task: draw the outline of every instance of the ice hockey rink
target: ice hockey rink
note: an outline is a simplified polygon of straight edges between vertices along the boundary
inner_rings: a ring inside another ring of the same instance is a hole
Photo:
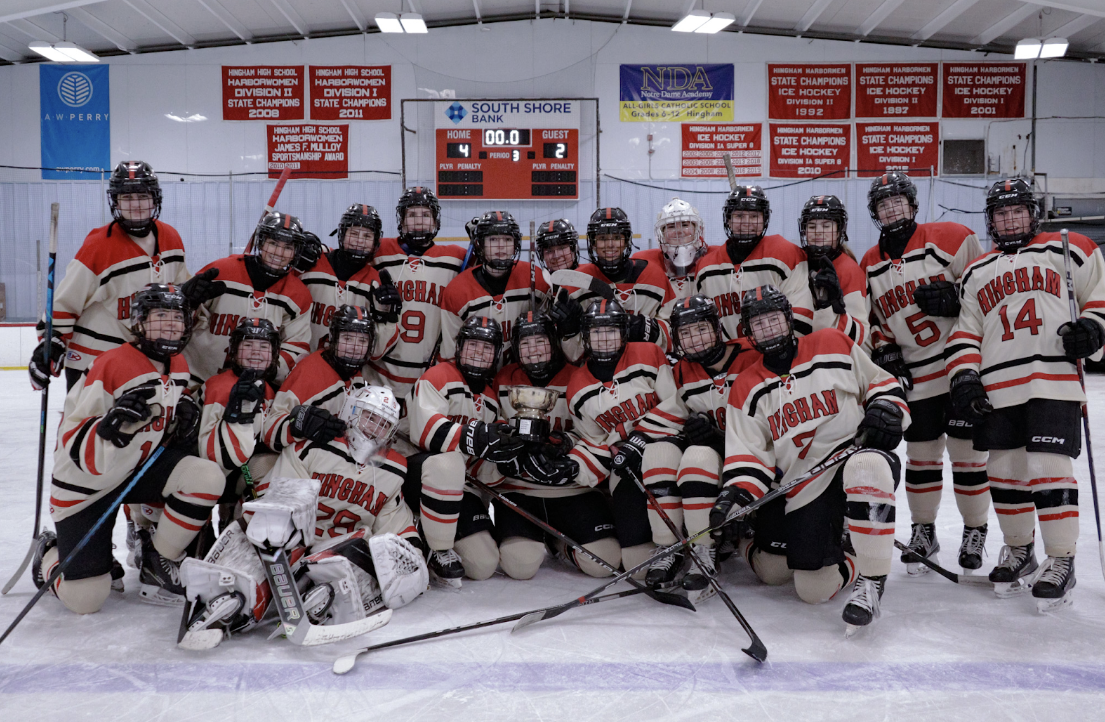
[[[697,613],[659,605],[639,595],[579,609],[514,634],[504,625],[364,655],[348,675],[335,676],[330,669],[335,658],[364,645],[565,602],[599,584],[550,560],[530,582],[511,581],[500,573],[483,583],[466,580],[459,593],[432,588],[412,604],[396,611],[390,624],[362,638],[322,647],[300,648],[257,629],[207,652],[186,652],[175,647],[180,611],[137,602],[137,571],[127,568],[125,593],[113,594],[101,612],[80,618],[45,596],[0,649],[0,720],[261,720],[643,720],[660,719],[973,720],[1100,719],[1105,683],[1105,588],[1099,563],[1085,453],[1074,465],[1081,489],[1081,535],[1073,607],[1040,616],[1030,595],[1001,601],[985,588],[957,586],[934,574],[909,579],[896,556],[877,625],[845,640],[840,599],[815,608],[800,602],[791,587],[771,588],[759,584],[745,565],[733,559],[723,565],[722,583],[769,649],[768,662],[759,665],[739,651],[749,640],[718,598],[704,601]],[[27,550],[33,519],[39,394],[32,392],[23,370],[0,372],[0,495],[0,577],[6,580]],[[938,523],[943,560],[953,571],[961,524],[947,480]],[[28,572],[0,603],[0,622],[6,627],[35,591]],[[1089,377],[1091,425],[1105,422],[1105,377]],[[992,510],[984,572],[995,563],[1002,542]],[[50,449],[62,401],[59,382],[50,400]],[[908,540],[909,513],[899,508],[897,537]],[[124,526],[118,523],[115,536],[119,559],[125,557]]]

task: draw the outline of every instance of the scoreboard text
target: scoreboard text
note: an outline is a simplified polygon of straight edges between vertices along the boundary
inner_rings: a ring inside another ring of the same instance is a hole
[[[437,128],[436,136],[437,195],[444,199],[541,200],[546,199],[579,199],[578,129],[489,127],[485,128]]]

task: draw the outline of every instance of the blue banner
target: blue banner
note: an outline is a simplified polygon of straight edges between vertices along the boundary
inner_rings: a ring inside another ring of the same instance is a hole
[[[44,168],[63,168],[68,170],[42,170],[42,179],[99,179],[101,169],[109,169],[110,160],[109,85],[109,65],[87,65],[73,66],[40,64],[41,164]]]
[[[734,66],[729,64],[638,65],[622,64],[620,68],[620,120],[624,122],[731,122],[733,118],[734,80]]]

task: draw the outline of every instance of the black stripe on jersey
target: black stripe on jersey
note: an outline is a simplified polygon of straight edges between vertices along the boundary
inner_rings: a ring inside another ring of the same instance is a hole
[[[1036,354],[1031,356],[1007,361],[980,369],[980,375],[984,375],[1036,362],[1051,363],[1065,363],[1073,366],[1074,362],[1065,355],[1059,356],[1048,356]]]
[[[694,387],[689,388],[684,385],[681,379],[680,387],[684,389],[682,396],[683,401],[686,402],[692,397],[706,392],[710,390],[711,386],[704,384]]]
[[[446,262],[427,260],[421,257],[417,257],[421,262],[421,264],[429,268],[435,268],[459,272],[461,264],[463,263],[463,259],[451,259],[451,262]],[[395,261],[387,261],[376,264],[378,270],[405,265],[407,262],[407,258]]]
[[[942,352],[935,356],[906,364],[907,368],[911,370],[924,367],[937,362],[943,363],[944,359],[944,353]]]
[[[231,457],[229,453],[224,439],[220,438],[220,455],[224,469],[234,469],[238,468],[238,464]],[[226,434],[228,435],[233,434],[229,429],[225,429]],[[220,436],[222,432],[220,429]]]
[[[1054,242],[1050,242],[1043,246],[1033,246],[1021,248],[1017,253],[1020,254],[1031,254],[1054,253],[1060,256],[1063,256],[1062,247]],[[963,285],[976,272],[1002,258],[1008,255],[999,253],[973,264],[962,279]],[[1073,262],[1080,268],[1085,262],[1080,255],[1072,251],[1070,255]]]
[[[381,359],[381,362],[385,362],[392,365],[414,369],[424,369],[428,367],[428,362],[419,363],[415,362],[410,362],[391,358],[388,354]]]
[[[813,331],[812,325],[808,322],[794,316],[793,323],[795,332],[805,335],[810,335]]]
[[[379,468],[390,472],[401,478],[405,477],[406,468],[402,467],[394,462],[386,459],[380,466]]]
[[[774,478],[765,473],[760,469],[753,467],[740,466],[733,469],[727,469],[723,471],[723,485],[735,478],[742,476],[747,476],[752,477],[769,489],[774,482]]]
[[[469,398],[472,398],[469,391],[466,387],[462,386],[458,386],[450,389],[446,391],[445,396],[447,397],[455,395],[463,395]]]
[[[868,401],[868,403],[873,400],[884,396],[897,398],[908,404],[905,392],[899,387],[891,389],[883,390],[878,392],[871,397]]]
[[[346,392],[343,387],[339,386],[323,396],[316,399],[311,402],[311,406],[320,406],[326,402]]]
[[[663,303],[663,295],[654,291],[648,290],[638,286],[634,286],[631,292],[654,300],[659,303]],[[599,299],[603,297],[588,290],[581,294],[577,300],[581,303],[593,299]],[[621,294],[625,292],[615,289],[615,294]]]
[[[116,277],[123,276],[133,272],[144,270],[151,268],[151,261],[149,259],[116,269],[101,277],[98,285],[102,286],[108,283]]]
[[[305,459],[306,455],[312,450],[317,449],[321,449],[325,451],[341,458],[349,463],[353,464],[357,463],[350,454],[346,453],[340,446],[332,442],[313,442],[306,447],[301,455],[301,459]]]
[[[78,431],[74,440],[70,448],[70,457],[79,469],[85,470],[81,462],[81,451],[84,440],[91,427],[101,417],[89,417],[82,425]]]
[[[613,379],[619,383],[627,383],[632,380],[641,377],[647,377],[656,380],[657,376],[656,372],[651,372],[642,368],[624,375],[625,376],[615,376]],[[600,385],[582,394],[578,402],[572,408],[572,413],[577,417],[581,416],[580,408],[586,401],[605,390],[605,386],[600,383]]]
[[[89,496],[97,493],[97,490],[87,488],[67,483],[54,478],[52,481],[53,486],[68,491]]]
[[[337,281],[331,278],[326,277],[308,278],[304,278],[301,276],[301,281],[306,285],[321,285],[333,287],[337,287]]]
[[[430,450],[442,450],[446,439],[452,428],[458,424],[447,419],[446,423],[441,423],[431,438],[428,445]]]
[[[94,339],[108,343],[113,343],[121,346],[127,342],[122,339],[106,334],[99,333],[79,325],[74,325],[74,332],[87,336]]]
[[[926,257],[931,257],[943,266],[947,267],[951,265],[951,261],[942,258],[934,249],[926,246],[924,253],[919,254],[915,251],[908,256],[901,259],[903,264],[923,262]],[[868,279],[876,277],[890,270],[895,264],[890,260],[880,260],[883,265],[879,268],[868,272]]]
[[[957,354],[964,351],[979,351],[979,345],[976,343],[963,342],[949,345],[944,348],[944,357],[945,361],[949,360]]]
[[[808,376],[817,370],[826,369],[835,369],[852,370],[853,366],[850,362],[836,361],[830,362],[817,362],[799,371],[789,374],[795,378],[798,379]],[[776,379],[766,384],[753,394],[748,413],[750,417],[755,415],[758,402],[762,396],[778,388],[784,383],[782,379],[777,377]]]
[[[494,303],[499,304],[504,304],[516,302],[528,301],[528,289],[514,289],[503,294],[500,301],[495,301],[492,296],[481,296],[478,303],[472,303],[466,304],[462,307],[461,311],[465,318],[469,317],[477,312],[488,308]]]

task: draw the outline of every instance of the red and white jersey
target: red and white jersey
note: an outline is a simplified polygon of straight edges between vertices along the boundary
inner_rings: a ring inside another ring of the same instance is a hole
[[[873,349],[892,342],[899,345],[913,378],[913,389],[907,392],[909,400],[919,400],[949,393],[944,358],[945,345],[956,321],[955,317],[934,317],[926,315],[913,301],[913,292],[918,285],[936,280],[959,281],[969,263],[983,253],[978,239],[972,230],[960,224],[941,222],[919,224],[899,259],[891,259],[882,253],[878,244],[867,251],[860,264],[867,278],[869,303],[871,307],[871,336]]]
[[[1068,359],[1057,331],[1060,325],[1071,321],[1061,238],[1059,232],[1039,233],[1030,243],[1015,253],[1005,254],[995,250],[970,263],[962,277],[961,311],[947,346],[949,379],[962,370],[978,370],[991,404],[997,408],[1015,406],[1036,398],[1085,402],[1074,360]],[[1096,243],[1082,234],[1069,233],[1069,241],[1076,302],[1081,315],[1105,327],[1105,262]]]
[[[134,346],[126,344],[101,354],[83,379],[72,387],[66,397],[55,451],[50,503],[50,512],[53,519],[59,521],[79,512],[125,482],[161,443],[174,416],[176,406],[188,387],[189,375],[187,363],[181,355],[171,356],[168,374],[161,374],[162,364],[154,362]],[[157,393],[147,402],[151,408],[151,417],[124,448],[119,448],[96,434],[98,424],[121,396],[139,386],[153,386]]]
[[[492,318],[497,321],[503,333],[504,346],[509,346],[514,321],[524,313],[530,311],[530,263],[518,260],[508,276],[505,292],[495,296],[479,282],[476,272],[479,267],[467,269],[456,277],[446,288],[442,296],[441,344],[438,358],[451,360],[455,355],[455,338],[464,321],[473,316]],[[542,307],[550,291],[550,282],[548,274],[543,268],[538,268],[535,277],[535,300],[538,308]]]
[[[844,253],[840,253],[833,261],[834,268],[838,277],[845,305],[845,314],[836,314],[831,307],[814,310],[814,330],[825,328],[834,328],[844,333],[867,352],[871,351],[870,330],[870,310],[867,300],[867,279],[857,262]]]
[[[660,328],[660,335],[656,342],[665,351],[671,351],[670,326],[660,317],[663,306],[676,300],[662,263],[634,257],[631,261],[631,268],[623,279],[617,282],[611,281],[596,264],[581,265],[577,270],[597,279],[614,290],[616,299],[627,313],[649,317],[657,320]],[[578,301],[585,311],[592,302],[602,298],[589,290],[566,287],[572,297]]]
[[[488,384],[478,393],[471,390],[457,366],[451,361],[443,361],[430,368],[415,384],[405,402],[410,423],[410,441],[423,450],[438,453],[458,450],[462,426],[473,420],[491,423],[498,419],[499,409],[496,393],[493,384]]]
[[[133,294],[151,283],[182,284],[191,277],[185,266],[185,251],[180,235],[172,226],[158,220],[153,231],[157,240],[157,253],[151,257],[115,223],[95,229],[89,233],[73,260],[68,264],[55,292],[53,314],[53,329],[67,343],[66,368],[85,371],[99,355],[134,340],[130,330],[130,301]],[[40,322],[38,331],[40,340],[44,332],[44,323]]]
[[[404,397],[410,390],[414,383],[430,365],[441,335],[441,296],[446,286],[458,275],[464,262],[465,248],[457,244],[434,243],[423,255],[408,255],[394,238],[383,238],[380,243],[373,263],[379,271],[387,271],[402,296],[403,304],[399,325],[399,336],[395,345],[378,361],[372,361],[369,365],[394,391],[398,399]]]
[[[257,443],[262,432],[265,412],[272,404],[275,394],[271,385],[265,383],[265,398],[252,423],[231,423],[224,418],[232,389],[239,378],[232,369],[227,369],[207,380],[202,388],[203,405],[198,439],[200,456],[215,462],[226,472],[238,470],[263,446]]]
[[[370,384],[359,371],[347,381],[343,379],[323,357],[324,351],[320,350],[310,354],[297,365],[277,392],[269,410],[264,416],[262,428],[262,441],[270,448],[278,452],[295,441],[290,428],[291,421],[290,414],[296,406],[305,405],[323,408],[335,416],[340,414],[347,391]]]
[[[223,367],[229,343],[229,336],[241,318],[264,318],[273,323],[281,337],[277,381],[281,382],[298,361],[309,352],[311,336],[310,319],[311,295],[295,273],[289,273],[264,291],[256,291],[246,269],[245,255],[236,254],[207,264],[199,273],[215,267],[219,272],[216,281],[226,283],[226,292],[200,306],[193,335],[184,353],[196,382],[201,383],[215,374]]]
[[[329,326],[333,313],[342,305],[358,306],[372,310],[373,304],[371,291],[381,285],[379,273],[371,264],[367,264],[346,281],[339,281],[327,254],[323,254],[311,269],[300,275],[300,279],[307,288],[312,298],[310,321],[311,333],[310,350],[315,351],[323,345],[329,333]],[[397,324],[376,322],[377,338],[373,358],[378,358],[393,346],[398,338]]]
[[[792,307],[795,330],[800,337],[811,332],[813,320],[813,302],[808,283],[808,268],[804,251],[780,235],[766,235],[755,247],[749,255],[738,267],[734,265],[726,245],[713,246],[704,257],[699,259],[695,293],[701,293],[714,301],[724,329],[729,338],[734,339],[743,335],[740,331],[741,294],[766,284],[772,284],[785,294]]]
[[[723,485],[737,485],[759,499],[777,482],[782,485],[807,473],[809,469],[851,445],[865,412],[866,403],[883,396],[902,408],[904,429],[911,421],[904,393],[895,379],[871,361],[868,355],[847,336],[834,329],[822,329],[800,339],[789,373],[781,376],[764,367],[763,356],[741,373],[731,392],[727,414],[725,460],[723,470]],[[819,496],[827,488],[835,472],[835,466],[787,492],[787,512],[800,508]]]
[[[672,371],[677,393],[662,402],[656,409],[664,414],[663,418],[681,429],[685,421],[692,415],[707,415],[718,428],[724,431],[726,427],[726,413],[731,387],[743,370],[762,357],[746,338],[726,342],[737,349],[727,366],[716,376],[712,375],[702,364],[683,358],[678,361]]]
[[[269,476],[256,487],[262,499],[270,478],[317,479],[321,481],[314,538],[309,544],[348,534],[363,529],[370,535],[393,533],[413,543],[418,537],[413,516],[402,495],[402,485],[407,468],[406,459],[390,448],[385,458],[374,464],[358,465],[351,456],[347,439],[340,437],[324,444],[301,440],[283,450]]]
[[[580,441],[569,454],[580,464],[579,484],[592,488],[608,476],[613,452],[635,429],[655,439],[674,436],[679,430],[679,419],[659,410],[660,404],[674,396],[677,392],[671,369],[663,350],[656,344],[636,342],[628,343],[615,368],[612,380],[608,382],[598,380],[585,363],[573,372],[568,388],[568,406],[575,421],[574,430]]]

